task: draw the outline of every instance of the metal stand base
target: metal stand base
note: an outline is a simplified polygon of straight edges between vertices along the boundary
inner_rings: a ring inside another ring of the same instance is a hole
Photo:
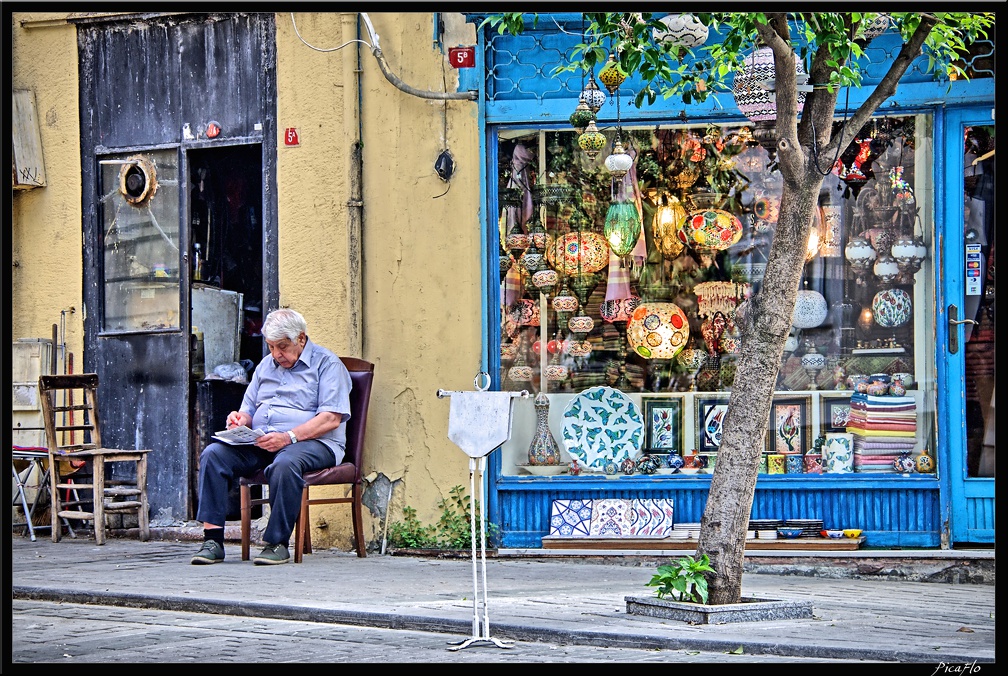
[[[457,651],[470,646],[482,643],[489,643],[499,648],[503,648],[505,649],[514,647],[512,640],[504,640],[493,638],[468,638],[463,641],[448,648],[449,651]]]

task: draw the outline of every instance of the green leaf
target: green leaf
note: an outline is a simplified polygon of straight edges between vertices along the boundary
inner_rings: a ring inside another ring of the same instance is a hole
[[[740,655],[744,654],[744,650],[742,645],[740,645],[740,646],[733,650],[728,653],[729,654],[733,654]]]

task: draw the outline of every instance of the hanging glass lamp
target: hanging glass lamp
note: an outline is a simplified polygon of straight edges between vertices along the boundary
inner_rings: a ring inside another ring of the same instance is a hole
[[[606,94],[600,89],[594,79],[593,74],[579,96],[579,101],[585,104],[591,113],[596,114],[605,102],[607,98]]]
[[[614,54],[610,54],[608,60],[599,73],[599,79],[607,89],[612,96],[619,87],[626,79],[626,75],[622,70]]]
[[[618,136],[614,143],[612,153],[606,158],[604,163],[607,169],[615,180],[621,180],[628,172],[633,164],[633,159],[625,150]]]
[[[627,256],[633,250],[641,231],[640,217],[634,201],[618,201],[612,203],[608,209],[603,232],[613,253],[619,257]]]
[[[578,136],[578,146],[587,154],[590,159],[594,160],[607,143],[606,137],[598,129],[593,118],[588,124],[583,133]]]

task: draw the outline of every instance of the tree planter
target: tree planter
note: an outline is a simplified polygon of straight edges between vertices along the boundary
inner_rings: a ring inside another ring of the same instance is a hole
[[[706,605],[697,603],[672,601],[660,599],[655,596],[646,597],[626,596],[627,613],[682,621],[694,624],[720,624],[738,622],[812,618],[812,603],[808,601],[767,600],[747,597],[743,597],[741,603],[735,604]]]

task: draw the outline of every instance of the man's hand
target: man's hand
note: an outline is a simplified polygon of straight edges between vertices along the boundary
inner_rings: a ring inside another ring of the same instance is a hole
[[[252,417],[244,412],[237,411],[233,411],[227,416],[226,423],[226,428],[228,429],[239,426],[247,426],[251,427]]]
[[[289,435],[285,432],[271,432],[265,434],[257,439],[253,444],[272,453],[276,453],[292,443]]]

